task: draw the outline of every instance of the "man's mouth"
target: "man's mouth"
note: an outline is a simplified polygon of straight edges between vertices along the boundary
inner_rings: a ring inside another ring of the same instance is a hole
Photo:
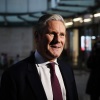
[[[57,48],[61,48],[61,46],[53,45],[50,47]]]

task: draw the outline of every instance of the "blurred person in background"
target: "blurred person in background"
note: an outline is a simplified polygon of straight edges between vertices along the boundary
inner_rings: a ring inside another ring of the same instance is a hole
[[[94,42],[94,45],[89,57],[87,61],[87,66],[90,70],[90,74],[87,84],[86,89],[86,93],[90,95],[90,100],[100,100],[99,98],[100,96],[100,38],[99,36],[97,40],[95,44]]]
[[[2,69],[4,69],[8,68],[8,58],[7,53],[1,53],[0,58],[0,64]]]
[[[20,55],[18,53],[15,58],[14,63],[16,63],[20,61]]]

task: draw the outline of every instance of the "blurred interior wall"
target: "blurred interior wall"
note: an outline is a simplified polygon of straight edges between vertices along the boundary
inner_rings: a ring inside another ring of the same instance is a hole
[[[12,28],[0,28],[0,53],[7,53],[9,57],[10,56],[14,56],[13,57],[17,55],[18,53],[22,59],[28,56],[33,49],[34,49],[33,36],[33,27],[14,27]]]

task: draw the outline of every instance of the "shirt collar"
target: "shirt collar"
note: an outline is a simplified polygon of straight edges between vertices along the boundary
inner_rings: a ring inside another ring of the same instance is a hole
[[[39,53],[36,49],[35,53],[35,57],[37,65],[38,64],[46,64],[50,63],[50,61],[46,61]],[[54,60],[55,64],[57,64],[58,66],[57,59]]]

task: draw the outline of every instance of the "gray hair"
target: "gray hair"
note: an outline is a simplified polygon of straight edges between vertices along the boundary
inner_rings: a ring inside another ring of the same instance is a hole
[[[61,21],[64,25],[65,27],[65,22],[62,16],[58,14],[46,14],[42,16],[41,16],[38,21],[37,24],[36,30],[37,34],[43,32],[44,29],[47,24],[47,22],[53,20],[57,21]]]

